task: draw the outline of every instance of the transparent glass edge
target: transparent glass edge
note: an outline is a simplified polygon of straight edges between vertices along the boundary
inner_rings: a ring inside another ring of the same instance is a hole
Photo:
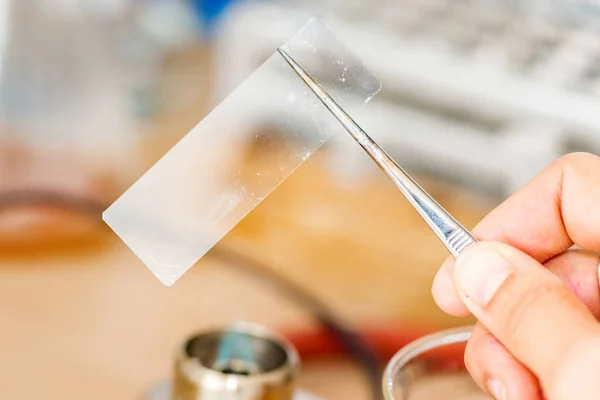
[[[386,400],[395,400],[393,394],[393,384],[400,370],[409,362],[420,355],[436,348],[452,344],[467,342],[470,338],[474,325],[457,327],[434,332],[420,338],[406,345],[395,354],[385,367],[382,383],[383,392]]]

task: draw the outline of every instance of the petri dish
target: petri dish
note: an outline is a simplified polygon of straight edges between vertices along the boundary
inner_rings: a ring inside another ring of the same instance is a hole
[[[465,400],[487,400],[492,399],[477,386],[467,371],[464,364],[464,351],[472,330],[473,326],[467,326],[436,332],[421,338],[409,344],[400,350],[391,360],[384,371],[383,386],[385,400],[431,400],[442,399]]]

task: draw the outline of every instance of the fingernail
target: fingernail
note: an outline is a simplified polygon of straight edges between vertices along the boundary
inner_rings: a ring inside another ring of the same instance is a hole
[[[439,270],[452,276],[454,263],[454,259],[452,258],[446,258]]]
[[[453,258],[447,258],[440,267],[436,276],[440,276],[443,279],[449,278],[450,281],[453,286],[453,278],[454,266],[455,262]]]
[[[432,287],[433,290],[446,290],[454,288],[453,270],[454,260],[452,259],[446,259],[435,275]]]
[[[600,256],[599,258],[598,271],[597,270],[598,274],[598,280],[600,283]]]
[[[503,256],[491,249],[479,250],[476,249],[458,258],[455,265],[455,275],[457,282],[458,289],[466,296],[483,307],[487,306],[497,291],[502,285],[510,273],[511,268],[508,262]]]
[[[488,390],[493,397],[497,400],[506,400],[506,391],[504,386],[500,380],[495,379],[488,381]]]

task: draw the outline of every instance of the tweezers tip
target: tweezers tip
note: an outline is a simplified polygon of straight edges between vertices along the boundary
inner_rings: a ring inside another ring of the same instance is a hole
[[[278,46],[277,50],[282,57],[289,62],[293,60],[292,58],[283,48],[279,47]]]

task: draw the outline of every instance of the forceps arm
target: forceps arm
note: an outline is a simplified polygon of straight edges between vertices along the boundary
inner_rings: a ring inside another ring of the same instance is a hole
[[[444,209],[399,166],[328,94],[292,57],[279,47],[278,51],[291,67],[327,108],[392,181],[409,202],[417,211],[446,247],[455,258],[467,247],[476,241],[470,233]]]
[[[381,168],[421,216],[455,258],[467,247],[476,241],[469,231],[463,227],[460,223],[445,210],[422,188],[390,157],[382,150],[385,155],[381,161],[375,160]]]

